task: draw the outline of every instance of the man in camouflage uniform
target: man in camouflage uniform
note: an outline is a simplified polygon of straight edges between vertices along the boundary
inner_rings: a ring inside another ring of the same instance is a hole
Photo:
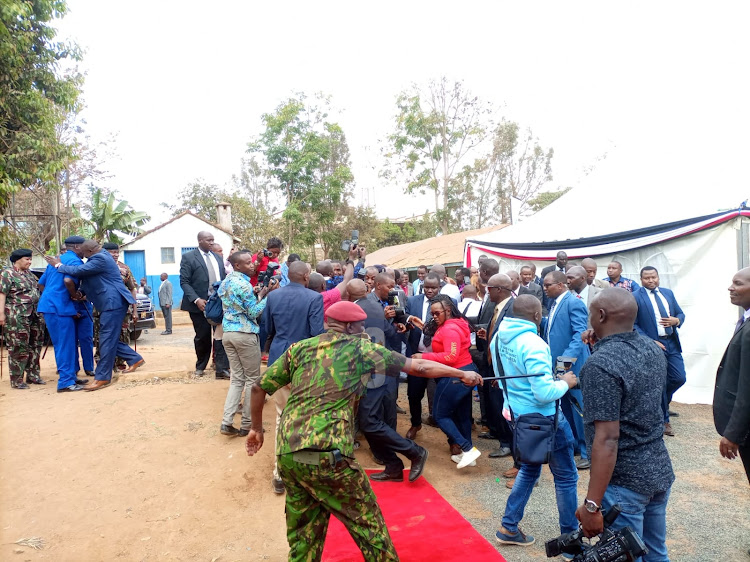
[[[366,391],[366,384],[373,372],[396,376],[402,371],[429,378],[442,377],[460,378],[467,385],[481,384],[481,378],[476,373],[461,371],[431,361],[410,359],[371,342],[363,332],[366,313],[352,302],[338,302],[327,310],[328,331],[293,345],[267,369],[261,380],[253,385],[251,394],[252,426],[245,445],[249,456],[256,454],[263,444],[262,414],[266,393],[271,394],[289,384],[290,396],[283,412],[276,445],[279,471],[286,487],[286,514],[290,561],[315,561],[321,559],[330,514],[334,514],[346,527],[367,561],[399,560],[367,476],[354,459],[352,430],[355,404]],[[421,474],[429,453],[423,449],[423,454],[412,462],[408,480],[415,481]]]
[[[136,296],[137,286],[129,266],[119,261],[119,246],[115,243],[107,242],[102,245],[102,248],[108,251],[117,264],[124,284],[137,300]],[[98,361],[99,357],[99,315],[97,311],[94,311],[94,344],[96,348],[96,352],[95,356]],[[130,345],[130,333],[128,327],[129,319],[127,315],[123,321],[119,340],[127,345]],[[121,358],[117,356],[115,366],[121,370],[127,367],[126,362]]]
[[[18,249],[11,253],[10,258],[13,267],[2,271],[0,275],[0,326],[4,326],[5,345],[8,351],[8,361],[12,388],[27,389],[28,385],[24,381],[24,371],[26,374],[26,382],[33,384],[47,384],[40,378],[40,355],[44,337],[44,324],[37,312],[37,305],[40,298],[36,276],[30,271],[32,251],[27,249]]]

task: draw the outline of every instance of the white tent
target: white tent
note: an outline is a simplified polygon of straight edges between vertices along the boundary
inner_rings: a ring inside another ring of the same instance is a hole
[[[675,396],[676,401],[690,403],[712,403],[716,369],[738,318],[738,309],[729,302],[727,290],[733,275],[740,268],[750,266],[750,210],[743,205],[736,210],[687,215],[700,204],[713,210],[719,202],[694,198],[678,207],[670,206],[660,194],[597,191],[580,185],[551,205],[520,223],[491,234],[467,239],[465,247],[466,266],[474,265],[482,254],[498,259],[502,271],[517,269],[524,263],[534,262],[539,270],[554,261],[557,251],[564,250],[574,262],[586,257],[593,257],[600,267],[598,277],[605,277],[607,264],[613,259],[623,263],[623,275],[638,281],[640,268],[650,264],[659,270],[662,286],[672,289],[687,318],[680,334],[688,381]]]

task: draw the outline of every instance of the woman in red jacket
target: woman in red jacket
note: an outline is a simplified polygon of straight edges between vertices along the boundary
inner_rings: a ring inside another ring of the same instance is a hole
[[[457,308],[453,300],[446,295],[438,294],[430,303],[431,320],[426,323],[423,330],[425,345],[429,345],[429,341],[431,337],[432,352],[411,355],[414,359],[424,358],[466,371],[477,371],[469,352],[471,331],[469,323]],[[476,465],[476,460],[482,453],[471,442],[472,416],[472,389],[461,384],[453,384],[452,379],[443,378],[438,380],[433,407],[433,415],[438,425],[447,436],[452,450],[459,446],[461,451],[451,456],[452,460],[457,463],[457,468]]]

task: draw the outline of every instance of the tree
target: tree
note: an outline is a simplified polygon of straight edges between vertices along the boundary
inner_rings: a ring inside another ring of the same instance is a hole
[[[142,233],[142,227],[151,219],[147,213],[132,210],[128,202],[123,200],[117,203],[114,193],[107,194],[98,188],[91,191],[91,202],[85,209],[89,216],[85,217],[79,207],[73,206],[73,212],[75,217],[73,222],[80,227],[79,231],[83,236],[103,242],[114,242],[119,244],[123,242],[123,235],[136,235]]]
[[[421,90],[415,84],[410,91],[401,93],[397,99],[398,112],[396,116],[395,131],[387,137],[388,148],[386,152],[387,166],[381,176],[394,181],[406,180],[405,192],[433,193],[435,201],[435,217],[443,235],[460,228],[460,221],[456,221],[457,211],[455,193],[460,190],[459,173],[466,158],[482,144],[486,137],[490,121],[491,106],[466,90],[462,82],[449,83],[446,77],[430,82],[426,92]]]
[[[334,226],[340,222],[340,216],[350,196],[354,179],[349,162],[349,151],[344,133],[340,126],[327,120],[331,104],[329,98],[318,94],[310,103],[304,94],[300,93],[277,106],[275,113],[268,113],[261,116],[266,129],[259,137],[248,144],[248,152],[263,159],[265,172],[273,181],[272,185],[283,196],[284,208],[282,216],[286,229],[286,241],[289,247],[295,247],[295,242],[313,249],[317,243],[323,248],[324,258],[339,241],[333,235]]]
[[[75,108],[82,81],[81,75],[77,71],[63,72],[60,67],[64,62],[81,60],[77,45],[55,42],[55,29],[49,24],[52,20],[63,16],[67,10],[65,0],[4,0],[0,5],[0,211],[5,211],[10,194],[39,182],[56,187],[58,176],[72,156],[72,147],[60,141],[56,129]]]
[[[572,187],[568,187],[560,191],[552,192],[541,192],[535,197],[528,200],[529,207],[533,212],[537,212],[546,207],[558,199],[572,189]]]
[[[492,153],[489,157],[489,165],[493,168],[496,179],[496,203],[493,210],[503,223],[511,223],[511,197],[519,198],[522,202],[520,213],[528,212],[530,200],[548,183],[552,180],[551,161],[554,155],[553,148],[543,149],[529,128],[520,134],[518,124],[503,120],[495,130]]]

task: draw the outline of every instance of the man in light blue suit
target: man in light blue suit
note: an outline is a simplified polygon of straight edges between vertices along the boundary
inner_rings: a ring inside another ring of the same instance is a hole
[[[289,284],[268,294],[263,317],[270,343],[267,365],[271,365],[282,356],[291,345],[297,342],[324,333],[324,311],[322,294],[307,288],[310,275],[309,265],[301,261],[295,261],[289,264],[288,272]],[[277,433],[281,416],[289,396],[289,386],[280,389],[273,395],[277,409],[276,426]],[[272,487],[275,493],[282,494],[285,489],[278,471],[278,466],[274,464]]]
[[[81,247],[83,255],[88,261],[82,265],[64,265],[58,258],[46,256],[47,262],[58,269],[58,272],[78,278],[82,281],[81,292],[86,295],[100,313],[100,358],[95,371],[95,380],[83,389],[89,391],[98,390],[110,384],[116,355],[122,357],[129,366],[124,372],[132,372],[144,364],[144,359],[131,348],[119,340],[121,326],[130,306],[135,304],[135,300],[122,281],[119,269],[111,255],[94,240],[86,240]]]
[[[541,326],[542,336],[550,347],[554,371],[557,356],[571,357],[577,360],[570,370],[578,376],[585,361],[590,355],[589,347],[581,340],[582,333],[587,329],[588,313],[586,305],[568,291],[566,274],[560,271],[552,271],[546,275],[543,281],[543,288],[548,299],[549,312],[548,317],[543,319]],[[561,408],[573,431],[576,442],[576,450],[580,449],[581,458],[575,465],[580,469],[586,469],[590,467],[585,441],[582,413],[584,408],[582,393],[579,388],[569,390],[561,400]],[[576,410],[576,401],[581,411]]]
[[[673,395],[686,381],[686,374],[678,332],[678,327],[682,326],[685,320],[685,315],[670,289],[660,287],[659,275],[657,269],[651,266],[645,266],[640,273],[642,286],[634,291],[638,311],[634,327],[637,332],[655,341],[665,354],[667,361],[667,371],[666,384],[662,399],[662,406],[664,417],[664,435],[675,436],[671,425],[668,407]]]

